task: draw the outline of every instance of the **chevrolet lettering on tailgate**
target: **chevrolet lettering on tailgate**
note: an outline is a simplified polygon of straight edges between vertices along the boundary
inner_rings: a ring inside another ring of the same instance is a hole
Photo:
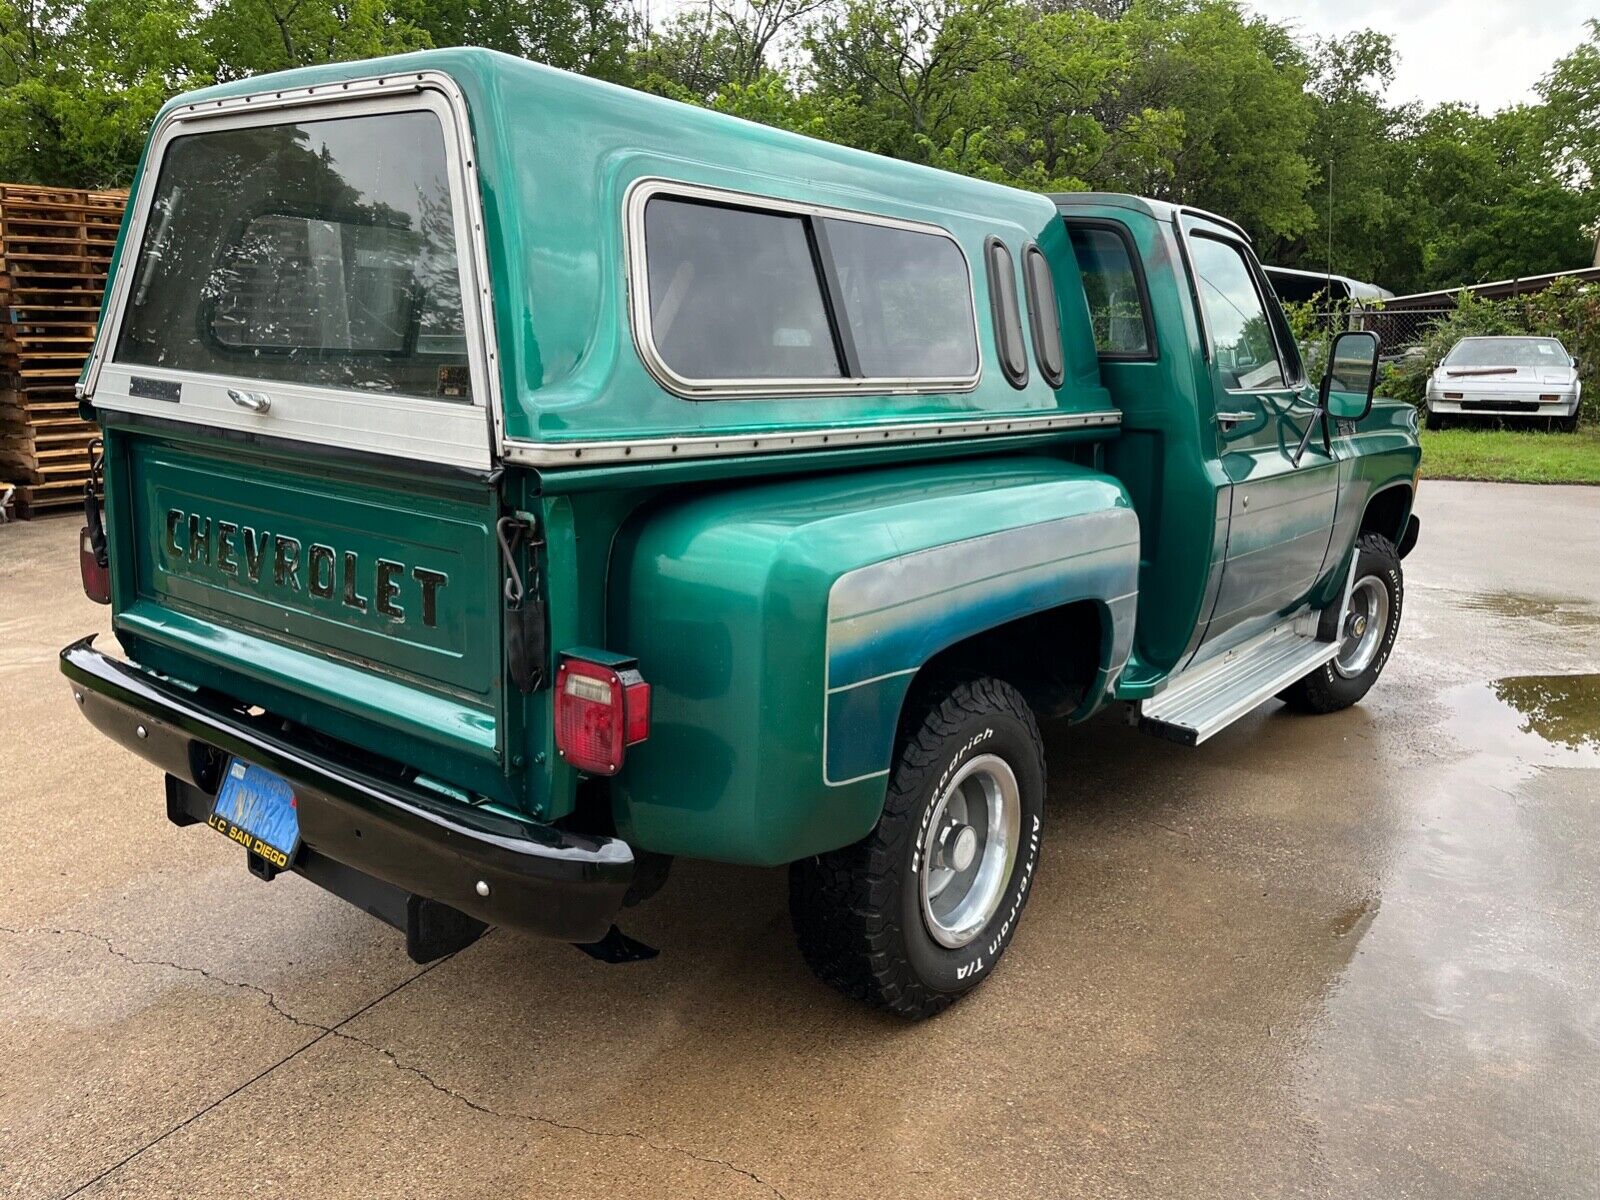
[[[258,585],[267,577],[276,587],[339,603],[357,612],[374,611],[398,625],[416,619],[430,629],[437,625],[438,593],[449,583],[446,573],[381,557],[364,564],[357,553],[316,542],[306,546],[297,538],[274,534],[235,522],[171,508],[166,512],[164,548],[170,562],[209,566],[218,573]]]

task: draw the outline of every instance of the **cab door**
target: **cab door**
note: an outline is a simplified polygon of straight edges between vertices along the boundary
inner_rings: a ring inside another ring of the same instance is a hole
[[[1221,651],[1265,629],[1304,603],[1323,571],[1338,497],[1338,462],[1326,452],[1316,430],[1297,466],[1294,458],[1308,424],[1316,420],[1316,390],[1308,384],[1277,304],[1245,242],[1216,227],[1196,221],[1185,224],[1184,234],[1206,336],[1220,461],[1231,486],[1229,526],[1222,581],[1202,645],[1211,651]]]

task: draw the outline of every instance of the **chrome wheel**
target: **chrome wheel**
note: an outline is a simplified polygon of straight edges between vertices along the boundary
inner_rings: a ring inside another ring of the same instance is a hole
[[[925,828],[918,873],[922,913],[928,932],[939,945],[952,949],[963,947],[979,935],[997,911],[1009,882],[1020,844],[1021,800],[1018,780],[1007,761],[992,754],[975,757],[961,768],[940,794]]]
[[[1358,580],[1352,592],[1339,652],[1333,663],[1335,670],[1344,678],[1354,678],[1361,675],[1370,667],[1383,643],[1390,617],[1390,601],[1388,592],[1379,576],[1370,575]]]

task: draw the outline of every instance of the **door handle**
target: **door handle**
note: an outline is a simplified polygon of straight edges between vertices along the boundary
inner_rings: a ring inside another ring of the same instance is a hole
[[[229,398],[236,405],[258,414],[265,414],[271,408],[271,400],[266,394],[258,392],[245,392],[230,388],[226,391]]]
[[[1216,415],[1217,421],[1225,428],[1251,420],[1257,415],[1252,411],[1219,411]]]

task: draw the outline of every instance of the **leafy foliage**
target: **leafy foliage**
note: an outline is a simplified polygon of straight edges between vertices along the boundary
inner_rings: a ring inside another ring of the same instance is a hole
[[[486,46],[836,142],[1039,191],[1097,189],[1135,192],[1222,211],[1249,228],[1269,261],[1355,275],[1403,292],[1584,265],[1600,208],[1600,21],[1541,81],[1538,102],[1487,115],[1459,105],[1390,105],[1382,94],[1396,67],[1392,42],[1372,30],[1310,43],[1232,0],[692,0],[656,21],[633,0],[0,0],[0,178],[80,185],[129,183],[149,124],[166,97],[202,85],[296,66],[457,44]]]

